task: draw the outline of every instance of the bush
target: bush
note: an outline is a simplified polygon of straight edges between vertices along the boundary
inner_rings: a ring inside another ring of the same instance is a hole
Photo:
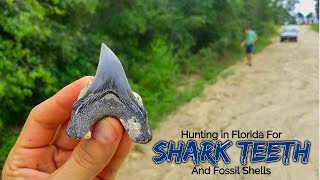
[[[18,135],[10,130],[1,130],[0,135],[0,169],[2,168],[4,164],[8,154],[15,143],[17,139]]]
[[[31,108],[51,96],[61,88],[66,85],[85,75],[94,75],[98,61],[100,46],[102,42],[106,43],[118,56],[123,65],[133,90],[141,94],[149,114],[152,127],[156,125],[161,116],[171,111],[180,104],[189,100],[194,96],[199,94],[205,82],[215,82],[219,73],[234,62],[227,60],[243,55],[243,50],[239,48],[239,44],[244,38],[244,26],[251,26],[256,32],[263,47],[268,41],[268,36],[272,34],[274,22],[281,22],[281,18],[286,18],[286,7],[278,6],[282,0],[271,1],[267,0],[243,0],[227,1],[223,0],[179,1],[136,0],[124,1],[81,0],[77,1],[38,0],[16,1],[0,1],[0,127],[21,128]],[[3,129],[1,143],[2,159],[13,144],[16,136],[6,136],[12,131]],[[189,77],[197,77],[195,82],[189,83]],[[273,14],[281,15],[274,18]]]
[[[319,32],[319,24],[312,24],[311,27],[312,30],[318,32]]]

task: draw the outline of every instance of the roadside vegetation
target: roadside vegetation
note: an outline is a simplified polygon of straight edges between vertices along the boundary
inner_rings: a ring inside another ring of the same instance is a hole
[[[295,1],[286,0],[288,6],[283,6],[282,0],[239,0],[229,1],[223,0],[179,1],[135,0],[113,1],[91,0],[68,1],[50,0],[28,0],[24,1],[0,0],[0,169],[10,149],[13,145],[20,130],[28,114],[33,107],[55,93],[64,86],[85,75],[94,75],[99,56],[100,46],[102,42],[106,43],[117,55],[121,61],[133,90],[142,95],[153,129],[162,117],[201,92],[206,83],[214,83],[218,78],[220,73],[234,63],[244,55],[244,50],[239,45],[244,38],[244,27],[250,27],[256,31],[259,37],[256,48],[260,50],[269,43],[269,39],[276,31],[275,24],[281,24],[290,18],[288,10],[292,9]]]
[[[313,31],[319,32],[319,24],[313,24],[310,26]]]

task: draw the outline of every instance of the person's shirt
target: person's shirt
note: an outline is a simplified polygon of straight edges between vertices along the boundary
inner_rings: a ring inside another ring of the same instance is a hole
[[[253,42],[256,37],[256,33],[253,31],[251,30],[247,33],[246,38],[246,45],[250,45],[254,43]]]

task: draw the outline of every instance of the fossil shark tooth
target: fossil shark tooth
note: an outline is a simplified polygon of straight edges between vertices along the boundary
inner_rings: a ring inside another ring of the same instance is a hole
[[[70,120],[67,126],[66,131],[67,135],[75,139],[90,138],[91,134],[90,129],[95,123],[105,117],[114,117],[120,120],[120,121],[126,130],[130,138],[137,143],[148,143],[152,138],[152,136],[148,122],[147,113],[142,103],[140,96],[133,93],[131,89],[122,66],[116,55],[104,44],[102,44],[99,62],[95,78],[92,83],[88,83],[82,91],[77,101],[74,103]]]

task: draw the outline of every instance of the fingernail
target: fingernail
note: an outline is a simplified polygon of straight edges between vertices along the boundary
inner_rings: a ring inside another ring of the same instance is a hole
[[[113,125],[112,126],[112,121],[114,121],[114,119],[110,118],[104,118],[98,122],[97,123],[94,128],[92,137],[98,141],[104,143],[110,143],[114,142],[117,138],[117,134],[115,129]]]

